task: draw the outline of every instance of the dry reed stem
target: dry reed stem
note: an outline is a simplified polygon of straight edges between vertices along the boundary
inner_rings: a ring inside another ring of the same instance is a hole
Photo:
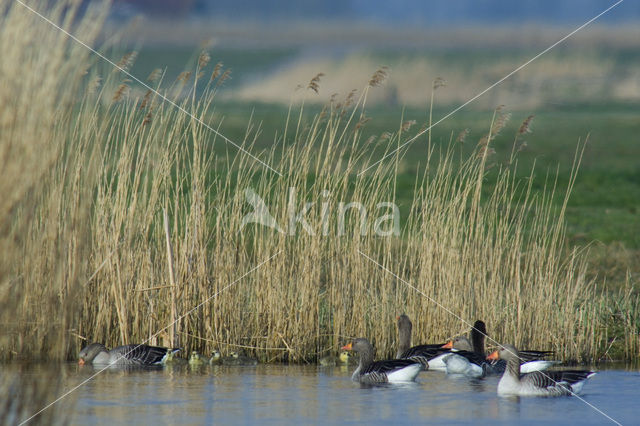
[[[169,280],[169,286],[171,289],[171,321],[170,334],[171,347],[179,347],[179,344],[177,340],[178,328],[176,321],[177,314],[176,313],[176,286],[174,266],[173,251],[171,243],[169,219],[166,207],[163,210],[163,220],[166,239],[167,260]]]

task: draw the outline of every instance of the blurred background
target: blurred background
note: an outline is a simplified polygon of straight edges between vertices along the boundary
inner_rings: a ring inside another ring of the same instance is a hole
[[[110,25],[119,29],[123,44],[140,50],[136,71],[143,74],[159,66],[165,68],[168,78],[177,78],[190,58],[202,48],[211,49],[213,59],[233,69],[233,81],[226,85],[227,99],[287,104],[303,94],[293,92],[298,84],[305,85],[318,71],[324,74],[319,95],[308,102],[325,103],[334,95],[361,88],[372,72],[382,65],[389,67],[389,77],[385,87],[371,96],[368,103],[410,107],[424,107],[433,79],[440,77],[446,80],[448,89],[438,92],[438,105],[462,103],[574,29],[615,3],[607,0],[527,1],[517,2],[460,0],[455,2],[406,0],[392,2],[375,0],[235,1],[193,0],[183,1],[115,0]],[[625,102],[640,100],[640,71],[638,64],[640,2],[623,2],[583,30],[474,103],[477,107],[492,108],[500,104],[519,109],[603,101]]]
[[[256,130],[256,149],[268,148],[284,125],[289,105],[304,105],[310,113],[326,104],[346,99],[352,91],[360,95],[377,69],[386,66],[387,80],[368,94],[366,115],[370,118],[362,138],[398,129],[404,122],[426,127],[433,93],[433,123],[616,2],[604,0],[527,0],[518,2],[497,0],[422,1],[340,0],[237,0],[233,1],[191,0],[187,1],[115,0],[103,42],[113,59],[132,49],[139,53],[130,71],[142,80],[158,67],[165,73],[164,82],[172,82],[186,70],[192,69],[202,49],[229,74],[217,96],[215,121],[225,135],[239,140],[246,135],[250,118]],[[623,282],[628,268],[638,271],[640,262],[640,2],[625,1],[460,111],[433,128],[432,141],[445,145],[463,130],[469,129],[468,141],[479,140],[489,129],[494,109],[502,105],[512,118],[495,143],[495,165],[505,164],[516,132],[527,116],[535,115],[518,161],[525,176],[534,164],[540,177],[557,170],[560,185],[567,184],[578,141],[589,139],[569,208],[569,244],[592,243],[593,273]],[[398,195],[400,205],[411,196],[417,164],[425,161],[426,137],[411,144],[400,168]],[[309,81],[322,72],[316,90],[309,90]],[[144,97],[144,89],[133,87],[132,96]],[[433,91],[435,80],[445,82]]]
[[[578,22],[582,19],[590,18],[589,12],[597,13],[616,2],[604,0],[564,0],[560,2],[551,0],[524,0],[517,2],[502,0],[458,0],[454,2],[443,0],[422,1],[418,0],[399,0],[392,2],[377,0],[242,0],[235,1],[205,0],[186,0],[182,1],[160,0],[114,0],[115,13],[128,14],[142,13],[158,16],[223,16],[228,18],[287,19],[295,18],[314,19],[337,19],[402,23],[455,24],[462,22],[517,22],[539,20],[558,22]],[[624,12],[603,18],[610,22],[629,21],[639,16],[640,6],[634,2],[627,2]]]

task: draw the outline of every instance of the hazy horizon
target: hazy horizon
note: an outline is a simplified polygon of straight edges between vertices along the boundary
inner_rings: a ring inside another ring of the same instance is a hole
[[[447,25],[459,23],[504,23],[541,22],[557,24],[584,22],[616,3],[615,0],[564,0],[560,2],[552,0],[524,0],[517,2],[505,0],[459,0],[452,2],[441,0],[400,0],[393,2],[378,0],[240,0],[229,1],[209,0],[189,0],[177,2],[168,0],[115,0],[114,5],[114,15],[125,16],[140,14],[151,16],[187,16],[229,18],[249,18],[263,21],[289,19],[338,19],[367,22],[424,25]],[[621,3],[599,19],[603,22],[616,22],[640,20],[640,3],[627,1]]]

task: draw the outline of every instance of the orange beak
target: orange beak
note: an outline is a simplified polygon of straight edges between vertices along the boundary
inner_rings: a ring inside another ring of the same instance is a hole
[[[342,347],[341,346],[341,350],[345,350],[350,351],[352,350],[352,343],[348,343],[348,344]]]
[[[82,358],[81,357],[78,361],[79,366],[80,365],[84,365],[85,363],[84,359]]]
[[[450,341],[446,343],[446,344],[441,347],[441,348],[448,349],[452,349],[453,347],[453,340],[450,340]]]
[[[498,360],[499,358],[499,354],[497,350],[491,353],[491,354],[487,356],[487,360]]]

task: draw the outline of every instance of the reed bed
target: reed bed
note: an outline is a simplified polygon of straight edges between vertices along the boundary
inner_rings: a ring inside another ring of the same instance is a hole
[[[205,52],[174,82],[164,82],[160,71],[149,76],[148,83],[192,115],[183,113],[152,91],[137,94],[131,81],[120,73],[95,63],[95,57],[15,3],[0,0],[0,10],[9,10],[0,20],[0,153],[3,164],[0,184],[5,200],[0,211],[0,321],[5,329],[0,338],[0,357],[71,359],[88,340],[112,345],[145,342],[207,352],[217,347],[224,353],[240,348],[266,361],[311,362],[354,335],[371,337],[381,357],[396,353],[395,317],[404,311],[414,320],[414,343],[441,341],[469,328],[461,320],[485,319],[494,340],[556,351],[560,357],[587,360],[599,359],[611,345],[611,309],[616,309],[616,338],[623,343],[626,358],[638,356],[638,303],[631,283],[625,295],[600,293],[586,274],[586,251],[565,244],[564,209],[572,188],[556,188],[551,177],[545,191],[532,191],[533,171],[528,181],[516,178],[517,151],[509,165],[493,162],[491,143],[509,117],[498,109],[486,137],[462,155],[460,139],[425,150],[424,166],[417,173],[413,200],[395,231],[390,204],[395,202],[396,173],[403,163],[402,151],[375,165],[375,161],[421,131],[409,121],[382,135],[366,135],[366,104],[369,93],[386,78],[386,69],[377,70],[363,90],[333,99],[319,114],[307,114],[303,104],[293,108],[267,150],[254,149],[261,136],[258,124],[248,123],[245,138],[237,143],[283,174],[278,175],[224,141],[202,123],[212,123],[215,95],[229,74]],[[63,5],[46,13],[82,40],[93,44],[97,31],[88,23],[103,20],[105,11],[89,8],[88,16],[73,18],[74,8]],[[252,210],[246,194],[260,196],[280,229],[242,221]],[[312,97],[323,81],[319,74],[306,87]],[[350,202],[360,203],[368,215],[365,221],[356,208],[348,208]],[[294,220],[310,201],[303,224]],[[126,55],[119,64],[127,68],[136,55]],[[485,189],[489,176],[496,184]]]

